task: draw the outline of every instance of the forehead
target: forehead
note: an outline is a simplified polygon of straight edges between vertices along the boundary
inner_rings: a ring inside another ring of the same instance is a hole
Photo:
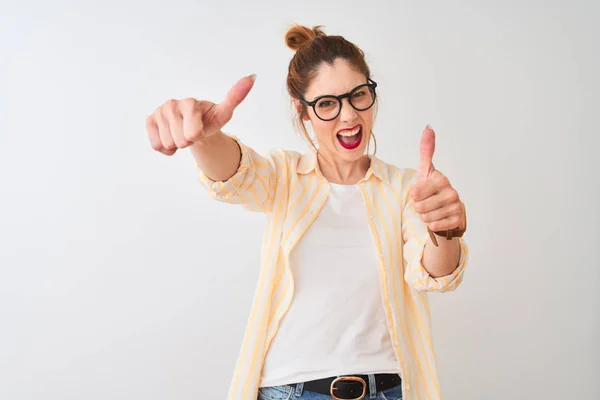
[[[317,70],[316,75],[311,82],[306,93],[305,98],[310,100],[323,95],[340,95],[349,92],[357,86],[366,83],[366,76],[354,68],[345,60],[339,58],[335,60],[333,66],[323,62]]]

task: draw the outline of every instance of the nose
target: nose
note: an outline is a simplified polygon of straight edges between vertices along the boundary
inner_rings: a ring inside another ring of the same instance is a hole
[[[343,98],[342,101],[341,105],[340,118],[342,122],[350,122],[354,121],[357,117],[358,115],[356,110],[354,109],[350,103],[348,98]]]

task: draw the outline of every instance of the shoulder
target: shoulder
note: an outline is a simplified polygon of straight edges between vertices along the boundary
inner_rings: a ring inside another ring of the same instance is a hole
[[[417,174],[417,169],[406,167],[401,167],[391,164],[376,157],[373,157],[375,171],[379,173],[393,188],[401,191],[409,188],[412,184],[416,182]]]
[[[248,164],[248,167],[252,166],[263,167],[269,165],[277,174],[293,172],[303,170],[309,170],[316,160],[316,156],[314,152],[302,152],[280,148],[276,149],[272,149],[265,152],[259,152],[246,144],[236,136],[230,135],[238,144],[241,150],[242,163]]]
[[[282,167],[291,172],[298,172],[310,170],[316,161],[316,155],[312,152],[300,152],[295,150],[283,149],[274,149],[269,151],[267,156],[276,166]]]
[[[271,158],[275,158],[283,160],[287,162],[297,162],[306,154],[296,151],[287,149],[279,148],[277,149],[272,149],[267,153]]]

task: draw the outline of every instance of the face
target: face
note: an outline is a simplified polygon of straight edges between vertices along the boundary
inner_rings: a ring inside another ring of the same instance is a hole
[[[336,118],[330,121],[324,121],[317,117],[312,107],[307,106],[307,116],[303,118],[310,121],[316,136],[320,153],[331,160],[350,162],[359,160],[365,152],[366,147],[369,142],[375,106],[363,111],[358,111],[351,106],[348,98],[343,98],[340,113]],[[333,65],[323,63],[319,68],[304,97],[306,101],[310,102],[323,95],[332,95],[336,96],[348,93],[358,86],[367,83],[366,76],[353,68],[346,60],[336,59]],[[317,109],[328,105],[317,103]],[[296,100],[296,106],[300,108],[300,103]],[[359,99],[353,101],[358,104]],[[357,92],[357,98],[361,95]]]

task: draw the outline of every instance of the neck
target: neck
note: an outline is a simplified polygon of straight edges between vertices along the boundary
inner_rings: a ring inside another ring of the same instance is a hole
[[[370,159],[366,154],[354,161],[335,160],[335,159],[317,152],[317,158],[320,170],[322,174],[329,182],[338,184],[351,185],[358,183],[361,179],[365,177],[367,171],[370,165]]]

